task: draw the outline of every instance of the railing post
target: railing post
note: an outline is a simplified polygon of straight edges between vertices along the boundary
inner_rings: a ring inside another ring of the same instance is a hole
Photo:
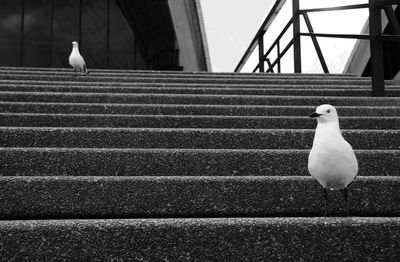
[[[292,0],[293,18],[293,38],[294,58],[294,72],[297,73],[301,73],[302,69],[301,68],[301,56],[300,25],[300,16],[299,11],[300,9],[299,4],[299,0]]]
[[[264,43],[263,39],[264,33],[263,33],[258,36],[258,41],[259,59],[259,72],[261,73],[265,72],[264,61]]]
[[[372,85],[372,92],[373,96],[385,96],[384,72],[383,49],[383,43],[381,39],[382,28],[381,17],[381,10],[378,6],[378,0],[369,0],[369,17],[370,37],[371,35],[370,43],[371,63]]]

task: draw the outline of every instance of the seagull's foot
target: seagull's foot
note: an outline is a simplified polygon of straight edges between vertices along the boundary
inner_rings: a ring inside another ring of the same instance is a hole
[[[328,207],[328,193],[326,188],[324,188],[324,195],[325,203],[324,216],[326,217],[328,213],[327,211]]]
[[[348,200],[348,191],[347,187],[344,188],[344,192],[345,208],[345,214],[347,218],[349,215]]]

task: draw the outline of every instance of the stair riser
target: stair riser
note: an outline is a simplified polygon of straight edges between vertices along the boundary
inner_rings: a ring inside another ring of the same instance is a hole
[[[0,112],[19,113],[30,113],[85,114],[117,114],[140,115],[214,115],[243,116],[307,116],[315,111],[316,106],[228,106],[206,105],[155,105],[147,104],[141,105],[119,104],[96,104],[60,103],[0,102]],[[359,106],[355,107],[337,107],[340,116],[382,116],[387,117],[400,116],[400,107],[363,107]]]
[[[263,77],[268,77],[278,75],[287,77],[294,76],[319,77],[351,77],[356,78],[356,74],[350,73],[331,73],[327,74],[323,73],[276,73],[272,74],[268,73],[261,73],[239,72],[217,72],[195,71],[181,71],[159,70],[143,70],[121,69],[104,69],[94,68],[89,70],[93,73],[121,74],[132,74],[136,73],[141,74],[152,75],[156,74],[157,75],[161,74],[172,75],[205,75],[218,76],[222,75],[231,76],[240,76]],[[4,66],[0,66],[0,71],[5,73],[20,72],[48,72],[52,73],[57,72],[68,72],[70,73],[74,71],[71,67],[63,68],[41,67],[20,67]]]
[[[203,76],[219,78],[220,77],[235,77],[244,78],[248,77],[253,78],[268,78],[281,77],[288,78],[295,77],[320,78],[359,78],[355,74],[347,73],[342,74],[338,73],[337,74],[333,73],[328,74],[318,73],[276,73],[272,74],[268,73],[258,74],[242,72],[211,72],[199,71],[195,72],[189,71],[169,71],[161,70],[163,71],[147,70],[127,70],[119,69],[121,70],[109,69],[98,69],[90,69],[90,74],[93,76],[102,75],[111,76],[109,75],[118,76],[156,76],[175,77],[179,76],[190,77],[205,77]],[[73,75],[74,73],[73,68],[51,68],[7,67],[0,66],[0,74],[19,74],[30,75],[34,74],[47,75]]]
[[[139,88],[115,88],[111,87],[103,88],[89,87],[91,88],[77,87],[47,87],[43,86],[35,87],[30,86],[24,87],[6,86],[8,87],[0,87],[0,91],[7,92],[76,92],[80,93],[84,92],[91,93],[141,93],[164,94],[212,94],[253,95],[291,95],[304,96],[308,95],[315,96],[372,96],[372,91],[365,89],[344,89],[346,88],[330,89],[327,88],[323,89],[280,89],[276,88],[276,89],[269,88],[263,89],[259,88],[255,89],[243,88],[167,88],[163,87],[159,88],[145,88],[147,87]],[[392,97],[400,96],[400,89],[386,89],[386,96],[394,96]]]
[[[320,77],[313,79],[301,77],[296,77],[292,78],[288,77],[275,77],[273,76],[265,78],[250,77],[246,78],[237,78],[228,76],[223,78],[205,77],[187,77],[177,76],[173,77],[153,76],[82,76],[76,75],[75,77],[72,71],[71,74],[65,75],[50,75],[44,74],[40,75],[36,74],[31,75],[21,74],[0,74],[0,79],[5,80],[23,80],[46,81],[78,81],[83,82],[87,81],[94,82],[116,82],[149,83],[155,82],[170,83],[223,83],[228,84],[232,83],[239,84],[237,83],[250,84],[285,84],[308,85],[313,85],[317,84],[322,85],[371,85],[371,79],[355,78],[326,78]]]
[[[5,176],[309,176],[307,165],[309,150],[172,150],[152,149],[147,150],[141,149],[136,150],[96,149],[64,149],[58,148],[50,149],[28,148],[2,148],[0,152],[0,159],[2,159],[2,169],[1,174]],[[400,151],[356,151],[359,167],[359,176],[400,176]]]
[[[110,218],[126,217],[133,218],[186,217],[256,217],[265,216],[269,217],[280,216],[298,217],[321,215],[325,214],[325,201],[322,187],[312,177],[152,177],[31,177],[0,177],[0,184],[3,189],[0,193],[2,204],[0,208],[0,219],[7,219]],[[400,177],[378,178],[359,177],[348,187],[348,195],[347,206],[350,215],[374,216],[391,215],[400,215],[400,208],[398,204],[400,194],[394,192],[400,192]],[[346,205],[343,191],[329,191],[327,208],[333,213],[332,207],[340,213]]]
[[[113,220],[15,221],[4,221],[0,225],[2,256],[5,260],[30,261],[49,261],[55,258],[62,258],[69,261],[111,261],[117,258],[126,261],[270,261],[367,261],[396,261],[400,255],[399,248],[400,222],[398,218],[303,218],[271,219],[265,218],[251,219],[247,218],[223,219],[207,219]]]
[[[51,102],[74,103],[117,103],[128,104],[132,103],[141,104],[205,104],[228,105],[281,105],[317,106],[328,103],[337,106],[400,106],[400,98],[391,98],[337,97],[302,97],[280,96],[245,96],[223,95],[199,95],[143,94],[107,94],[85,93],[39,93],[33,92],[29,93],[19,92],[4,92],[0,94],[0,100],[4,102]]]
[[[293,118],[283,117],[212,117],[214,116],[204,117],[160,116],[145,116],[85,115],[65,115],[5,114],[0,114],[0,122],[2,126],[37,127],[124,127],[163,128],[229,128],[260,129],[312,129],[316,127],[316,121],[306,117]],[[341,128],[346,129],[400,129],[400,118],[346,118],[344,117],[340,119]]]
[[[212,129],[208,130],[184,129],[105,129],[95,128],[91,129],[81,128],[0,128],[0,146],[7,147],[74,147],[83,148],[87,147],[112,148],[200,148],[262,149],[309,149],[312,145],[315,130],[224,130]],[[377,149],[400,150],[400,131],[396,130],[389,131],[369,130],[344,130],[343,135],[355,149]]]
[[[22,177],[4,177],[0,179],[2,204],[0,219],[83,218],[99,218],[126,217],[133,218],[148,217],[152,218],[161,217],[202,217],[241,216],[264,216],[288,214],[309,215],[323,214],[324,201],[322,188],[312,179],[293,179],[248,178],[208,177],[199,178],[171,177],[116,177],[112,178],[106,177],[69,177],[65,178],[55,177],[32,178]]]
[[[178,83],[148,82],[150,83],[142,82],[105,82],[107,81],[98,82],[84,81],[86,82],[70,81],[57,81],[35,80],[8,80],[0,79],[0,89],[11,89],[15,88],[17,89],[30,88],[36,90],[36,88],[43,88],[64,90],[81,88],[85,89],[96,88],[104,88],[102,89],[115,88],[125,90],[131,88],[135,88],[158,89],[162,88],[187,89],[216,89],[214,88],[223,89],[252,89],[256,90],[261,89],[312,89],[310,90],[319,89],[327,90],[332,89],[344,89],[367,90],[371,90],[371,84],[353,85],[348,85],[341,83],[336,85],[332,84],[332,85],[327,84],[321,85],[317,82],[306,86],[295,84],[269,83],[270,84],[262,83],[257,84],[235,83],[230,83],[228,84],[211,82],[209,83]],[[387,90],[397,90],[400,86],[398,85],[387,83]]]

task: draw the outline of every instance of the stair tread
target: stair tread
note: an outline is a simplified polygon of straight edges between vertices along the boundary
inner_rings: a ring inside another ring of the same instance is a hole
[[[267,176],[310,176],[306,165],[308,157],[309,150],[255,149],[165,149],[160,148],[152,149],[94,148],[35,148],[24,147],[20,148],[0,148],[0,157],[3,163],[2,174],[10,176],[89,176],[93,175],[98,176]],[[355,150],[359,163],[359,176],[400,176],[400,150]]]
[[[60,113],[83,114],[125,114],[164,115],[229,115],[236,116],[240,115],[249,116],[306,116],[315,110],[315,106],[311,106],[257,105],[205,105],[171,104],[139,104],[79,103],[49,102],[4,102],[0,101],[0,110],[3,112],[14,113]],[[400,116],[400,105],[398,106],[338,106],[336,107],[341,116]]]
[[[391,81],[386,81],[386,97],[371,97],[371,79],[348,74],[261,74],[108,70],[93,69],[88,77],[75,76],[70,69],[0,67],[0,157],[2,164],[0,179],[0,257],[6,260],[53,260],[57,257],[73,261],[112,260],[116,258],[125,260],[208,261],[283,261],[365,260],[376,261],[395,260],[399,257],[400,213],[400,86]],[[349,185],[346,203],[343,190],[329,191],[326,207],[322,186],[308,174],[307,161],[315,131],[316,121],[308,118],[318,105],[329,102],[338,109],[343,137],[354,147],[359,164],[359,176]]]
[[[225,261],[286,260],[321,261],[328,259],[333,261],[352,260],[365,260],[378,261],[389,260],[396,261],[399,256],[398,239],[400,224],[399,218],[369,218],[238,218],[188,219],[152,219],[76,220],[14,221],[5,221],[0,224],[0,233],[4,242],[2,258],[21,260],[27,258],[40,261],[51,260],[55,257],[64,258],[72,261],[87,260],[112,260],[116,258],[126,260],[168,260],[172,261],[183,260]]]
[[[291,216],[316,216],[324,214],[325,204],[322,187],[311,177],[268,177],[206,177],[153,177],[105,177],[91,176],[89,177],[0,177],[0,184],[3,189],[0,193],[2,201],[0,216],[3,219],[20,219],[85,218],[113,218],[124,217],[137,218],[178,217],[224,217]],[[347,205],[349,214],[357,216],[395,216],[400,214],[399,195],[394,193],[400,191],[400,177],[363,177],[359,176],[349,187]],[[343,192],[331,190],[328,194],[328,207],[331,212],[343,213],[345,202]]]
[[[307,116],[204,116],[193,115],[187,116],[173,115],[175,116],[153,115],[101,114],[59,114],[37,113],[0,113],[0,121],[4,126],[47,127],[133,127],[156,128],[218,128],[277,129],[310,129],[315,128],[316,123]],[[349,117],[341,117],[340,124],[343,129],[400,129],[400,116],[359,117],[351,116]]]

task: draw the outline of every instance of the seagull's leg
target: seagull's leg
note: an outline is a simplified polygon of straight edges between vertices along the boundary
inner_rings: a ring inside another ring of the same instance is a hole
[[[348,191],[346,186],[344,189],[345,208],[346,210],[346,216],[349,216],[348,203]]]
[[[325,204],[325,208],[324,215],[326,218],[327,214],[328,202],[328,195],[327,190],[328,189],[324,188],[324,192]]]

